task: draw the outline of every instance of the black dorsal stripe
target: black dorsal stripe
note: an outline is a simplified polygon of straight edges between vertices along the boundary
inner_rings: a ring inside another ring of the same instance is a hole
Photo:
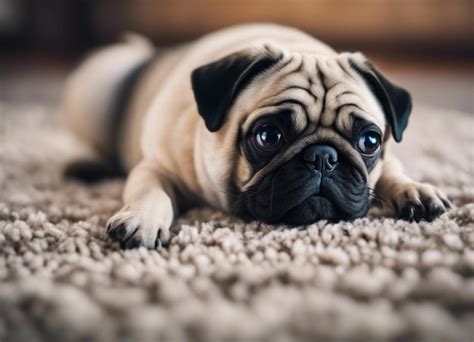
[[[116,101],[112,111],[112,117],[109,134],[111,141],[112,149],[106,157],[106,162],[110,167],[115,168],[123,174],[125,171],[125,166],[121,160],[120,155],[120,146],[119,142],[122,137],[120,137],[125,119],[129,113],[132,100],[138,84],[150,66],[158,57],[156,54],[138,64],[132,69],[119,86],[116,96]]]

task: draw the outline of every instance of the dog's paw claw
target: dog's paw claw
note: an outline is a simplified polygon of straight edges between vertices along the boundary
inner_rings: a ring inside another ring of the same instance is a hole
[[[124,249],[134,249],[140,247],[142,244],[142,240],[134,236],[131,236],[130,238],[125,241],[124,240],[121,244],[121,247]]]
[[[400,218],[411,222],[414,221],[419,222],[425,215],[425,209],[422,203],[420,202],[407,202],[405,206],[400,210]]]
[[[114,240],[120,240],[124,237],[127,232],[127,229],[124,223],[122,223],[117,226],[113,230],[111,226],[109,226],[108,233],[109,237],[113,239]]]
[[[452,207],[451,202],[446,197],[446,196],[433,186],[428,184],[414,182],[403,185],[395,191],[393,200],[394,206],[399,218],[405,220],[419,222],[423,220],[428,221],[432,221]]]
[[[120,246],[125,249],[131,249],[143,246],[149,249],[155,249],[167,246],[170,238],[169,230],[169,226],[158,221],[144,216],[140,216],[138,211],[136,211],[125,208],[110,218],[107,224],[107,234],[109,238],[120,243]]]

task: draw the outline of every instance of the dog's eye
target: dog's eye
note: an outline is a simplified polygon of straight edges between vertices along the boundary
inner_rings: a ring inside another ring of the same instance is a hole
[[[380,146],[381,139],[380,134],[374,131],[366,131],[361,134],[359,138],[358,144],[358,148],[360,152],[366,155],[371,155],[375,154],[378,150]]]
[[[276,126],[271,124],[265,124],[258,128],[255,134],[255,140],[258,147],[266,151],[274,151],[281,147],[282,140],[282,133],[280,129]]]

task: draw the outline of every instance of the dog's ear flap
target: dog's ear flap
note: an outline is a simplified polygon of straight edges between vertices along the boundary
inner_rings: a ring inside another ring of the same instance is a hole
[[[223,123],[226,114],[240,92],[258,75],[279,61],[282,56],[271,52],[267,49],[260,51],[250,49],[237,52],[220,59],[214,62],[199,67],[192,72],[191,78],[194,95],[199,113],[202,117],[208,130],[212,132],[219,130]]]
[[[366,61],[363,63],[357,63],[354,59],[350,59],[350,65],[364,80],[381,105],[387,120],[390,125],[393,137],[398,142],[402,141],[403,133],[407,126],[412,107],[412,102],[410,94],[404,89],[395,85],[388,80],[381,74],[371,64]]]

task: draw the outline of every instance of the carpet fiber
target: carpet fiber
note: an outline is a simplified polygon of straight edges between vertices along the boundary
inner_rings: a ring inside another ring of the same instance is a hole
[[[153,251],[143,249],[123,251],[106,239],[104,225],[109,216],[120,207],[121,181],[109,181],[90,187],[62,180],[61,171],[67,161],[90,153],[59,126],[58,117],[50,107],[34,104],[0,105],[0,341],[137,340],[260,340],[273,341],[325,339],[375,339],[472,340],[474,335],[474,122],[471,114],[422,107],[416,108],[405,140],[397,149],[409,172],[415,179],[434,183],[444,190],[456,204],[455,208],[432,223],[411,223],[378,217],[375,212],[368,218],[334,224],[319,222],[299,230],[253,222],[249,224],[210,209],[193,210],[179,219],[173,228],[174,236],[168,249]]]

